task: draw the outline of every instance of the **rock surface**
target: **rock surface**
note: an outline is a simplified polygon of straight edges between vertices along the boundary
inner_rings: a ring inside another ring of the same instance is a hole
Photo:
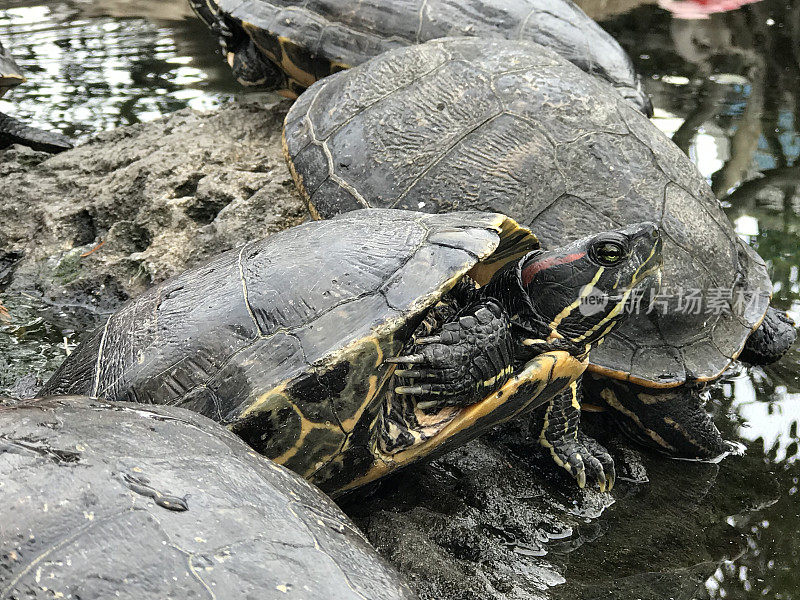
[[[8,294],[23,290],[43,298],[48,303],[94,305],[99,311],[113,309],[130,296],[219,252],[303,221],[306,209],[296,194],[282,155],[279,130],[288,105],[281,103],[266,106],[235,104],[212,114],[181,110],[166,119],[105,132],[72,151],[53,157],[17,146],[0,153],[0,249],[0,283]]]
[[[29,397],[36,391],[35,375],[46,379],[63,358],[66,349],[131,295],[216,253],[300,222],[307,217],[283,160],[279,131],[287,105],[279,103],[265,106],[234,104],[215,113],[177,112],[166,119],[104,133],[76,149],[53,157],[16,147],[0,152],[0,297],[10,314],[0,313],[0,391]],[[621,507],[614,506],[601,521],[596,518],[618,498],[652,488],[634,483],[646,478],[639,454],[612,448],[620,476],[613,494],[579,489],[540,452],[525,423],[510,424],[433,463],[411,468],[377,485],[343,498],[342,505],[381,553],[402,570],[423,600],[539,600],[573,587],[556,586],[570,570],[568,556],[580,553],[599,537],[614,549],[621,544],[602,524]],[[688,536],[692,551],[666,556],[660,565],[648,564],[637,598],[663,598],[663,590],[649,587],[648,571],[658,569],[662,579],[698,564],[706,577],[722,552]],[[594,557],[594,568],[613,576],[619,564],[629,565],[628,556],[645,555],[652,542],[639,529],[633,534],[621,527],[628,554],[606,566],[606,554]],[[614,579],[581,593],[580,598],[607,598]],[[695,535],[709,517],[701,512],[698,520],[686,522],[687,536]],[[697,503],[691,493],[683,507]],[[715,470],[700,473],[713,481]],[[688,477],[687,489],[697,484]],[[634,566],[626,574],[638,576]],[[707,469],[693,466],[680,471]]]

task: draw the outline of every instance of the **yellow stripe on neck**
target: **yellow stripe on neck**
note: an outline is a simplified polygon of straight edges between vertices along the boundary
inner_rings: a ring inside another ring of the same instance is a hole
[[[561,322],[575,310],[579,306],[580,306],[585,297],[586,297],[594,291],[594,286],[599,280],[605,269],[604,267],[600,267],[592,280],[588,284],[583,287],[579,296],[575,301],[561,311],[550,324],[549,327],[552,331],[556,331]]]

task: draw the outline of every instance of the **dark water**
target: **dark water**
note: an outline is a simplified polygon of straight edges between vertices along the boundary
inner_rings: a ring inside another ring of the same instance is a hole
[[[614,504],[593,526],[592,541],[572,550],[571,544],[553,545],[549,552],[567,566],[567,584],[551,590],[556,598],[682,599],[800,599],[800,455],[797,448],[800,416],[800,354],[796,349],[772,367],[731,375],[711,394],[710,406],[726,435],[747,445],[746,455],[714,465],[648,458],[649,485],[620,487]],[[679,20],[651,4],[606,19],[604,24],[631,53],[656,103],[656,123],[677,142],[707,177],[739,230],[769,261],[775,287],[774,303],[800,318],[800,97],[800,6],[767,0],[703,20]],[[0,16],[0,40],[11,48],[30,80],[0,101],[0,109],[81,139],[97,131],[152,119],[186,106],[209,110],[240,94],[207,31],[193,19],[182,0],[12,2]],[[0,326],[0,369],[0,391],[12,383],[15,373],[31,370],[46,374],[63,358],[63,337],[72,338],[84,315],[43,313],[22,297],[12,309],[14,322]],[[609,14],[611,2],[586,7]]]
[[[214,43],[206,28],[195,19],[187,3],[180,0],[161,1],[119,0],[88,2],[50,0],[16,2],[3,0],[0,16],[0,40],[12,53],[29,80],[0,100],[0,110],[22,117],[39,126],[54,128],[80,140],[98,131],[154,119],[185,107],[209,110],[228,100],[241,89],[230,78],[228,68],[214,52]]]

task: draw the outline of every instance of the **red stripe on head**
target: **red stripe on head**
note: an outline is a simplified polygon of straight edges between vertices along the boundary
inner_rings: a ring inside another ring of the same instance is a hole
[[[535,274],[539,272],[555,266],[570,263],[586,256],[586,252],[580,252],[567,255],[548,258],[533,263],[522,270],[522,279],[523,285],[527,286],[533,278]]]

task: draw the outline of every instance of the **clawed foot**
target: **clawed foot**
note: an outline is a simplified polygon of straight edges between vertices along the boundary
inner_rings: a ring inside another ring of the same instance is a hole
[[[421,400],[416,404],[423,409],[452,405],[465,406],[474,403],[501,386],[507,379],[511,371],[512,341],[507,319],[504,310],[494,302],[485,302],[452,321],[445,323],[437,335],[418,338],[414,341],[414,353],[393,358],[386,361],[407,367],[394,371],[400,385],[394,389],[397,394],[418,396]]]
[[[584,488],[587,482],[597,482],[601,491],[609,491],[613,488],[616,477],[614,462],[607,450],[593,439],[579,432],[577,438],[563,438],[550,442],[542,435],[541,444],[549,449],[554,460],[557,464],[567,470],[576,480],[580,488]]]

